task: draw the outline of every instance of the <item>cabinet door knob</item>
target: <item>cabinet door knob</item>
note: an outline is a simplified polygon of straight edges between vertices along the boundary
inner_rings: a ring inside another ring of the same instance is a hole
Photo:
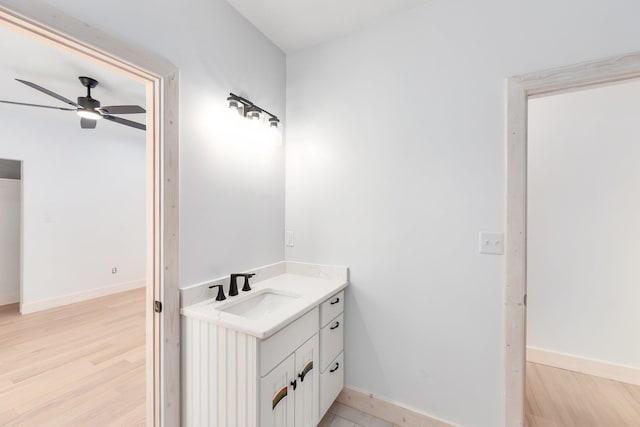
[[[332,305],[336,304],[340,302],[340,298],[338,296],[335,300],[330,303],[330,305]]]
[[[294,381],[291,381],[290,385],[292,386],[294,391],[296,390],[297,386],[297,380],[292,380]]]
[[[338,370],[339,368],[339,364],[340,363],[336,362],[335,368],[330,370],[329,372],[332,373]]]
[[[333,330],[339,327],[340,326],[340,322],[338,321],[337,321],[334,326],[330,327],[331,330]]]

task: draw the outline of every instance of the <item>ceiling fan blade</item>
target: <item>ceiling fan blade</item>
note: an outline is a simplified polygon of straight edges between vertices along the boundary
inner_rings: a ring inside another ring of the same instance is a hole
[[[145,109],[139,106],[135,105],[120,105],[116,106],[104,106],[99,109],[106,114],[139,114],[146,113]]]
[[[54,109],[66,111],[76,111],[76,109],[60,107],[50,106],[35,104],[16,102],[10,101],[0,100],[0,103],[3,103],[16,105],[27,106],[43,108]]]
[[[107,120],[115,122],[124,125],[132,127],[143,130],[146,130],[146,125],[118,117],[114,116],[107,115],[103,115],[102,117]]]
[[[62,96],[40,86],[34,83],[19,79],[16,79],[17,81],[44,93],[74,107],[78,107],[78,104]]]
[[[97,120],[93,120],[84,118],[81,118],[80,124],[82,129],[92,129],[96,128],[97,122]]]

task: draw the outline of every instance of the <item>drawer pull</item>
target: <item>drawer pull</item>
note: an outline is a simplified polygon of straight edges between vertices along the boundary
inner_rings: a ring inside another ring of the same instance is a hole
[[[335,300],[330,303],[330,305],[334,305],[340,302],[340,298],[338,296]]]
[[[338,370],[339,368],[339,364],[340,363],[336,362],[335,368],[330,370],[329,372],[332,373]]]
[[[340,322],[338,321],[337,321],[334,326],[330,327],[331,330],[333,330],[339,327],[340,326]]]

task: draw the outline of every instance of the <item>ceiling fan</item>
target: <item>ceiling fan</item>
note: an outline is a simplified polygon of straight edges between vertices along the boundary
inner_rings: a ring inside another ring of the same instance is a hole
[[[146,125],[119,117],[112,115],[146,113],[145,109],[139,106],[133,105],[101,106],[100,101],[91,97],[91,89],[95,88],[99,82],[91,77],[80,76],[79,79],[82,84],[87,90],[87,96],[82,96],[77,98],[77,103],[70,100],[58,94],[31,82],[19,79],[15,79],[19,82],[59,100],[73,107],[74,108],[67,108],[1,100],[0,103],[62,110],[76,112],[81,119],[80,124],[83,129],[95,129],[98,120],[103,119],[142,130],[146,130]]]

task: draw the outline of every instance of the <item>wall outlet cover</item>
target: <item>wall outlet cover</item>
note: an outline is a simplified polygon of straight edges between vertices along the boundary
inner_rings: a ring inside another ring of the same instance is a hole
[[[487,254],[502,255],[504,252],[504,233],[485,232],[481,232],[479,240],[479,250],[481,254]]]

